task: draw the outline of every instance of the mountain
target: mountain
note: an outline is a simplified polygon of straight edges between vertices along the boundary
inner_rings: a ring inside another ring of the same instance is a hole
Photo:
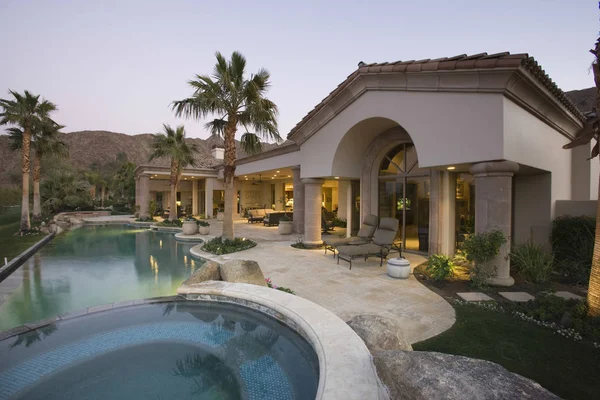
[[[168,160],[156,160],[151,163],[147,162],[151,151],[152,134],[145,134],[131,135],[106,131],[79,131],[62,134],[61,139],[69,146],[70,163],[77,168],[89,169],[90,167],[107,164],[116,161],[119,154],[124,153],[128,160],[138,165],[145,164],[168,165]],[[9,137],[5,135],[0,135],[0,184],[15,183],[20,182],[20,153],[11,151]],[[211,154],[211,146],[215,144],[223,144],[221,139],[211,137],[207,139],[200,139],[192,138],[187,141],[196,144],[200,150],[196,160],[199,167],[209,167],[220,164],[222,161],[214,159]],[[239,159],[246,155],[239,147],[238,141],[237,151]],[[264,143],[263,150],[269,149],[278,145]]]
[[[596,95],[597,91],[596,87],[591,87],[589,88],[565,92],[565,95],[576,105],[578,109],[584,113],[590,111],[595,107],[596,103]]]

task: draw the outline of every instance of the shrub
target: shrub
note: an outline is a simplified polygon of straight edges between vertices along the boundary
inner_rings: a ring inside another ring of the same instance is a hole
[[[156,201],[152,200],[149,203],[149,208],[148,206],[150,216],[153,217],[156,215],[158,208]]]
[[[291,219],[285,212],[279,219],[280,223],[281,221],[286,222],[290,222],[291,220]]]
[[[242,238],[236,238],[232,240],[226,239],[222,239],[222,237],[216,237],[206,242],[202,248],[205,251],[214,254],[218,255],[227,254],[235,252],[242,251],[256,246],[256,242]]]
[[[511,265],[516,269],[523,278],[530,282],[536,283],[545,282],[552,271],[553,265],[553,261],[552,256],[545,251],[541,246],[530,241],[514,246],[510,254]]]
[[[452,261],[448,256],[440,254],[429,256],[428,263],[426,270],[433,279],[437,281],[441,281],[453,276],[454,272],[454,265]]]
[[[466,259],[475,263],[471,271],[471,280],[475,287],[485,286],[488,280],[495,275],[496,266],[485,266],[485,263],[493,259],[499,252],[501,246],[508,241],[502,231],[495,231],[473,234],[469,235],[466,239],[463,245],[462,251],[466,253]]]
[[[197,223],[199,226],[206,227],[210,226],[210,223],[208,221],[204,220],[199,220]]]
[[[154,220],[154,218],[150,216],[146,216],[148,217],[144,217],[136,218],[135,222],[153,222]]]
[[[173,220],[169,220],[167,219],[157,224],[158,226],[169,227],[181,227],[182,225],[182,221],[178,219]]]
[[[576,283],[588,283],[593,255],[596,218],[584,216],[563,216],[555,219],[552,224],[552,232],[551,239],[553,256],[555,263],[554,270],[562,276],[566,281]]]
[[[302,237],[298,237],[295,244],[294,242],[291,246],[298,249],[306,249],[309,247],[304,244],[303,239]]]

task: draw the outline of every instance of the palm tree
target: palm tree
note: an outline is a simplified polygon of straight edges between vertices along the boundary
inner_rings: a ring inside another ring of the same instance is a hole
[[[194,90],[192,97],[173,102],[173,109],[177,116],[204,118],[210,115],[218,117],[207,123],[206,127],[213,134],[223,137],[225,149],[224,154],[224,172],[225,202],[223,232],[223,238],[234,239],[233,216],[235,197],[234,179],[236,156],[235,137],[238,127],[243,127],[245,131],[241,138],[241,145],[247,153],[252,154],[261,151],[261,143],[257,135],[279,142],[281,139],[278,132],[276,117],[278,113],[277,106],[264,96],[270,85],[270,75],[267,70],[261,69],[249,79],[245,78],[246,59],[238,52],[233,53],[230,61],[226,60],[218,51],[216,55],[217,61],[212,76],[204,75],[197,75],[195,80],[188,82]],[[256,133],[248,133],[248,127],[252,128]]]
[[[58,135],[63,126],[52,123],[45,123],[40,127],[36,127],[32,133],[33,163],[33,214],[34,221],[41,219],[41,203],[40,192],[41,170],[41,161],[44,156],[56,156],[64,158],[68,157],[68,146],[62,141],[58,139]],[[23,130],[14,127],[8,129],[9,134],[12,142],[11,147],[14,150],[21,149],[23,141]]]
[[[156,158],[166,157],[170,158],[171,167],[170,176],[170,188],[171,192],[170,201],[170,212],[169,219],[173,220],[177,219],[177,190],[183,168],[196,165],[194,157],[198,150],[196,144],[188,144],[185,139],[185,130],[184,126],[178,126],[175,130],[166,124],[163,124],[164,132],[155,134],[152,146],[152,152],[149,159],[151,161]]]
[[[568,149],[583,145],[587,145],[594,138],[597,143],[593,146],[590,159],[597,157],[600,152],[600,142],[599,138],[600,130],[600,122],[598,118],[598,110],[600,110],[600,37],[595,43],[595,48],[590,50],[594,57],[594,61],[592,65],[597,92],[596,97],[596,108],[589,114],[582,130],[573,141],[562,147]],[[595,238],[593,255],[587,299],[588,305],[588,314],[591,316],[600,316],[600,201],[597,201],[597,209]],[[599,183],[598,194],[598,199],[600,199],[600,185]]]
[[[22,196],[21,219],[20,228],[22,232],[31,229],[29,214],[29,185],[30,163],[30,150],[32,133],[36,126],[40,126],[44,123],[54,123],[49,117],[49,114],[57,109],[56,105],[46,100],[40,100],[40,95],[32,95],[27,89],[23,95],[15,91],[9,90],[9,93],[13,96],[14,100],[0,99],[0,107],[2,111],[0,114],[0,125],[7,125],[7,124],[19,126],[23,130],[21,152],[22,180]]]

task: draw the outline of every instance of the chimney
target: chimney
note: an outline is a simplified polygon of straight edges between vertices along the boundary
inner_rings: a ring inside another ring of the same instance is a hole
[[[211,145],[211,153],[212,157],[219,160],[223,160],[224,158],[224,148],[221,147],[217,145],[213,145],[212,147]]]

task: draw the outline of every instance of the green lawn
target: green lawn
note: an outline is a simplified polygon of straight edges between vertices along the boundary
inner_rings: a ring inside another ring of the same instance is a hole
[[[20,207],[7,207],[0,215],[0,263],[4,265],[4,257],[7,257],[9,261],[16,256],[43,238],[41,235],[35,236],[14,236],[19,231],[20,213]]]
[[[413,345],[414,350],[439,352],[466,356],[495,362],[514,372],[534,380],[552,392],[566,399],[585,399],[598,398],[600,391],[600,350],[594,349],[591,345],[569,340],[555,334],[550,330],[519,320],[513,316],[481,309],[474,306],[455,305],[457,321],[451,329],[433,338]]]

